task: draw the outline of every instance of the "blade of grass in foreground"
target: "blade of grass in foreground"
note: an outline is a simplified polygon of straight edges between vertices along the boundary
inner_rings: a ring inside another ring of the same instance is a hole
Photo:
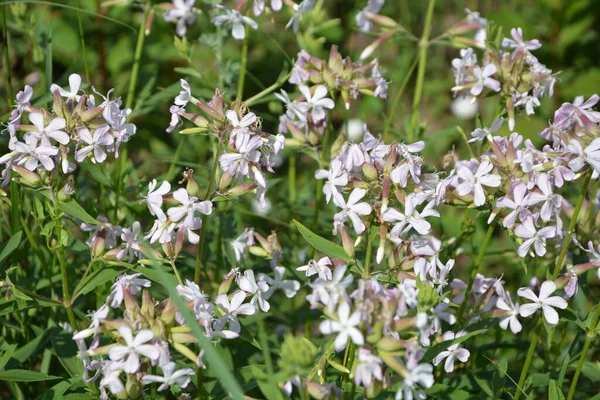
[[[240,400],[244,400],[244,396],[241,387],[224,362],[213,347],[209,339],[205,336],[204,332],[191,312],[186,308],[184,300],[180,297],[175,287],[171,285],[164,285],[169,295],[173,300],[177,308],[192,331],[204,352],[204,356],[207,361],[213,368],[221,384],[233,399]],[[160,277],[163,282],[168,282],[168,276],[156,259],[153,258],[151,250],[143,252],[152,260],[152,266]],[[146,244],[145,250],[150,249]]]

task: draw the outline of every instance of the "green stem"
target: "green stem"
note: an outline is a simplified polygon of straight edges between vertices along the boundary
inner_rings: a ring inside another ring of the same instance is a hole
[[[388,133],[391,126],[392,120],[395,114],[401,98],[404,92],[418,62],[419,58],[415,56],[415,59],[409,68],[402,83],[400,88],[396,94],[394,98],[393,102],[386,120],[383,134],[384,142],[389,143]]]
[[[297,155],[294,149],[292,149],[292,153],[290,154],[288,172],[288,181],[289,201],[292,211],[294,205],[296,201],[296,171]]]
[[[542,323],[542,318],[539,318],[535,328],[534,329],[533,336],[528,351],[517,386],[517,389],[513,400],[518,400],[523,392],[524,393],[522,389],[534,354],[538,339],[537,330],[541,327]]]
[[[261,99],[281,87],[290,77],[293,71],[289,71],[284,77],[255,95],[246,100],[245,104],[249,107],[257,103]]]
[[[90,78],[87,59],[87,53],[84,35],[83,27],[80,10],[81,6],[80,4],[80,0],[76,0],[78,24],[79,28],[80,42],[82,50],[82,54],[84,65],[84,69],[87,82],[90,83]]]
[[[368,229],[367,232],[367,247],[363,271],[363,279],[369,279],[370,275],[370,271],[369,270],[372,251],[374,235],[371,234],[370,229]]]
[[[200,232],[200,238],[197,250],[195,265],[194,282],[199,285],[200,279],[200,274],[202,263],[203,251],[206,238],[206,228],[208,217],[208,215],[204,215],[202,218],[202,224]],[[211,173],[209,178],[207,190],[205,195],[204,200],[207,200],[211,194],[213,190],[214,185],[217,171],[219,163],[219,158],[221,151],[222,146],[218,143],[212,166]]]
[[[240,72],[238,81],[237,94],[236,98],[238,101],[242,101],[245,82],[245,78],[247,65],[247,61],[249,40],[249,28],[246,24],[245,31],[245,36],[242,47],[241,61]]]
[[[560,251],[558,259],[552,276],[552,280],[556,280],[559,274],[565,260],[566,256],[567,250],[571,242],[571,239],[578,221],[578,217],[582,207],[583,202],[585,198],[592,175],[593,171],[589,170],[586,174],[585,180],[578,198],[575,209],[571,218],[567,233]]]
[[[427,61],[427,52],[429,45],[429,39],[431,28],[433,13],[435,4],[435,0],[429,0],[426,18],[422,36],[419,44],[420,48],[419,53],[419,64],[418,68],[416,86],[413,101],[413,109],[411,119],[410,129],[408,133],[408,142],[414,142],[417,125],[419,122],[419,107],[423,90],[424,78]]]
[[[8,99],[7,103],[9,107],[13,100],[14,96],[14,90],[12,84],[11,67],[9,51],[8,34],[7,24],[6,19],[6,5],[2,5],[2,27],[4,50],[4,58],[6,71],[6,75],[7,91]]]
[[[466,288],[464,297],[459,309],[458,314],[458,318],[457,324],[461,326],[464,316],[465,309],[469,298],[475,279],[488,246],[491,240],[493,233],[495,227],[493,221],[489,226],[485,238],[474,265],[473,266],[467,288]]]
[[[68,318],[73,330],[78,330],[74,314],[72,310],[71,297],[69,288],[67,268],[65,258],[64,251],[64,247],[60,246],[58,250],[58,256],[61,273],[62,286],[63,296],[63,304],[67,312]],[[57,228],[58,236],[59,241],[62,234],[62,227]]]
[[[145,31],[148,18],[149,14],[151,10],[151,5],[149,1],[145,2],[143,18],[139,29],[138,34],[134,57],[134,61],[131,74],[125,108],[132,108],[138,76],[143,47],[145,38]]]
[[[183,285],[183,282],[181,278],[175,263],[172,259],[170,263],[173,270],[180,285]]]
[[[596,335],[595,333],[598,320],[600,316],[600,304],[598,304],[595,311],[590,330],[587,334],[586,340],[576,369],[575,374],[572,381],[567,400],[572,400],[575,393],[576,386],[584,364],[587,352],[592,342]]]

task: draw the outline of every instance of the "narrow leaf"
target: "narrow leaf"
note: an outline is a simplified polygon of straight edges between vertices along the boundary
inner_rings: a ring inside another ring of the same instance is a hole
[[[58,208],[67,214],[77,218],[86,223],[94,225],[101,225],[101,223],[85,211],[78,203],[73,200],[68,200],[70,201],[60,203]]]
[[[20,243],[21,238],[22,234],[22,231],[20,231],[15,234],[11,236],[0,254],[0,262],[4,261],[9,255],[17,249]]]
[[[332,258],[336,258],[344,260],[346,262],[351,262],[352,260],[345,252],[342,246],[331,242],[317,235],[311,231],[299,222],[294,219],[294,223],[299,231],[306,240],[311,245],[328,256]]]
[[[12,369],[14,370],[0,371],[0,381],[23,382],[31,382],[52,380],[61,378],[57,376],[53,376],[34,371],[25,370],[17,369]]]

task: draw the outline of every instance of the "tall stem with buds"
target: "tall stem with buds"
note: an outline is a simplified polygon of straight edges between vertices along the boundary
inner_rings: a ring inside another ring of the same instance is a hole
[[[591,180],[592,171],[588,171],[587,173],[570,222],[567,233],[560,251],[551,280],[556,280],[559,274],[566,257],[567,250],[577,223],[579,214],[588,189],[589,184]],[[515,394],[514,400],[518,400],[522,392],[521,388],[524,383],[527,376],[528,372],[538,340],[538,336],[537,331],[542,324],[542,319],[540,318],[534,332],[523,368],[521,374],[517,390]],[[581,363],[585,357],[585,352],[583,352],[579,362]],[[574,384],[576,384],[576,379],[574,379]],[[574,390],[572,385],[572,390]]]
[[[473,285],[481,264],[484,256],[493,234],[494,228],[494,223],[492,222],[489,226],[487,233],[472,270],[462,303],[461,304],[457,316],[458,325],[462,324],[465,310]]]
[[[581,373],[584,362],[591,343],[596,336],[596,328],[600,315],[600,304],[598,304],[594,313],[591,326],[589,328],[582,352],[572,381],[567,400],[572,400],[574,395],[578,380]]]
[[[415,141],[415,136],[417,125],[419,122],[419,107],[423,90],[424,78],[427,61],[427,53],[429,45],[429,39],[431,28],[433,13],[435,4],[435,0],[429,0],[428,8],[423,33],[419,44],[420,48],[419,53],[419,62],[416,85],[413,101],[413,108],[410,127],[408,134],[408,142],[411,143]]]

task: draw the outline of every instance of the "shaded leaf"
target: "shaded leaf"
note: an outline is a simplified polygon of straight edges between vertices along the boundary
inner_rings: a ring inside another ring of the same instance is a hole
[[[328,256],[332,258],[336,258],[344,260],[346,262],[351,262],[352,260],[345,252],[342,246],[331,242],[317,235],[303,225],[294,219],[294,223],[299,231],[306,240],[314,247],[318,250],[324,253]]]

